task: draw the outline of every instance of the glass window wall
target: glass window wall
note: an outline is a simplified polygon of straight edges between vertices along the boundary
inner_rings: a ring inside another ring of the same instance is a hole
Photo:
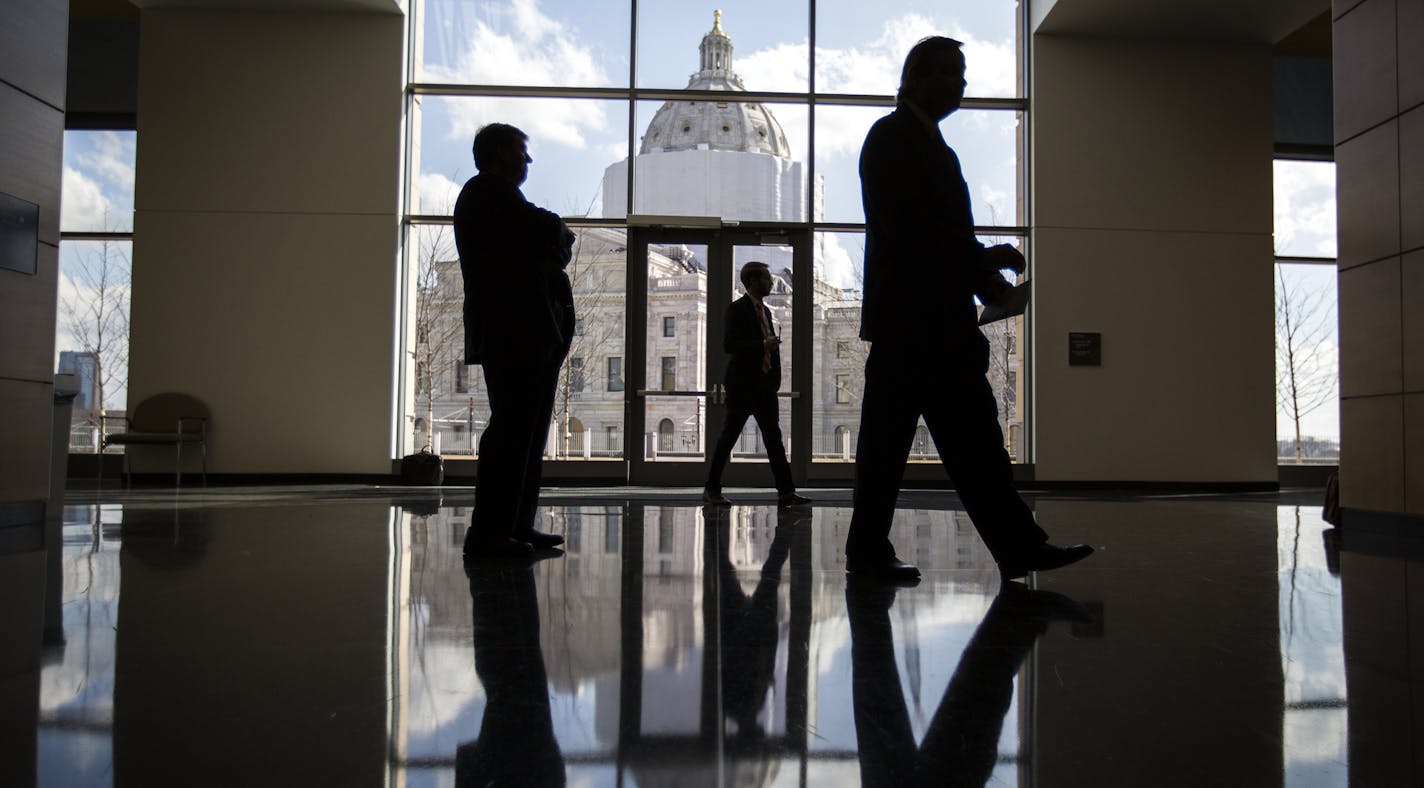
[[[107,434],[122,431],[127,408],[127,390],[136,132],[120,131],[66,131],[64,139],[59,286],[56,326],[56,371],[75,375],[79,390],[71,416],[70,452],[98,453]],[[107,451],[121,453],[122,446],[112,446]]]
[[[1277,159],[1274,164],[1275,302],[1277,429],[1278,461],[1283,464],[1337,464],[1339,460],[1339,346],[1337,308],[1335,165],[1330,162]]]
[[[892,108],[904,55],[919,37],[941,33],[965,42],[969,81],[964,108],[941,124],[970,185],[976,224],[1017,243],[1027,223],[1022,159],[1027,102],[1023,86],[1021,5],[1007,0],[926,4],[917,0],[862,5],[845,0],[772,6],[749,1],[698,7],[667,1],[425,0],[412,4],[412,66],[408,90],[407,245],[419,244],[431,227],[448,225],[455,194],[474,172],[470,142],[479,127],[495,120],[521,126],[529,135],[533,163],[522,191],[535,203],[561,213],[585,238],[607,245],[604,262],[574,275],[577,302],[590,334],[600,334],[569,355],[582,360],[577,374],[567,369],[552,456],[597,458],[601,451],[622,455],[623,364],[653,365],[648,381],[661,385],[662,355],[651,351],[667,334],[662,315],[637,316],[634,325],[649,326],[647,358],[624,358],[627,214],[714,216],[744,224],[765,221],[813,233],[813,459],[840,460],[856,436],[864,349],[858,338],[863,223],[857,161],[866,130]],[[1026,461],[1022,408],[1027,345],[1021,320],[1004,337],[1012,367],[999,371],[1006,439],[1016,460]],[[466,392],[453,392],[456,366],[418,365],[418,334],[408,317],[404,379],[412,392],[428,379],[438,389],[443,368],[453,393],[478,407],[482,376],[471,371]],[[418,420],[439,430],[441,415],[423,412],[413,393],[402,450],[414,450]],[[475,447],[479,424],[464,424],[464,441]],[[418,287],[410,286],[409,313],[417,312]],[[409,248],[406,265],[418,268],[419,252]],[[679,354],[676,384],[687,389]],[[611,413],[588,413],[591,398]],[[649,420],[648,433],[657,433],[661,418]]]

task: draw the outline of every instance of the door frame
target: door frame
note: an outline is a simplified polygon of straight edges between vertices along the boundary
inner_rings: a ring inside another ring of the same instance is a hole
[[[811,448],[811,370],[813,346],[812,231],[804,225],[742,223],[719,228],[633,225],[628,228],[625,328],[625,430],[624,451],[630,485],[701,486],[705,480],[710,456],[725,416],[723,405],[711,402],[714,386],[720,386],[726,359],[720,340],[725,314],[732,300],[731,278],[734,246],[763,245],[786,246],[792,249],[791,377],[783,381],[781,395],[791,400],[788,449],[793,477],[799,484],[805,482]],[[683,243],[707,246],[707,330],[705,335],[704,372],[708,400],[703,438],[704,456],[701,462],[649,462],[645,457],[647,372],[648,368],[648,246]],[[770,471],[765,462],[728,463],[723,482],[730,486],[759,486],[773,489]]]

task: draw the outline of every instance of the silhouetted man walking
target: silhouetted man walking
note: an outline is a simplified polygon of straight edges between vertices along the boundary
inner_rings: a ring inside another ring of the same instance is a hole
[[[796,494],[779,425],[778,391],[781,381],[780,339],[772,329],[772,315],[762,300],[771,293],[773,282],[769,268],[763,262],[747,262],[738,274],[747,294],[732,303],[727,312],[724,331],[724,349],[729,356],[724,378],[727,395],[726,420],[712,457],[703,497],[704,504],[730,505],[722,493],[722,474],[748,418],[754,418],[761,432],[779,496],[778,506],[809,504],[809,499]]]
[[[862,148],[860,170],[867,228],[861,338],[870,342],[856,458],[854,509],[846,546],[848,572],[904,580],[918,579],[919,569],[898,559],[888,537],[899,489],[918,419],[923,418],[968,513],[1006,579],[1078,561],[1093,551],[1086,544],[1065,548],[1050,546],[1028,507],[1013,488],[1011,466],[997,418],[997,404],[987,379],[989,345],[978,327],[974,295],[989,303],[999,299],[1010,289],[1000,269],[1025,270],[1023,255],[1007,243],[986,248],[975,239],[968,190],[956,156],[942,138],[937,124],[958,108],[963,97],[965,64],[960,41],[933,36],[916,43],[904,62],[896,110],[873,125]]]
[[[530,555],[533,549],[562,544],[564,537],[534,530],[542,464],[560,367],[572,341],[574,318],[571,284],[564,270],[570,260],[574,236],[558,215],[528,203],[519,188],[528,175],[527,135],[515,127],[497,123],[482,127],[474,139],[473,152],[478,174],[464,185],[454,209],[454,229],[464,283],[465,363],[483,366],[491,412],[488,426],[481,438],[474,522],[466,536],[465,557]]]

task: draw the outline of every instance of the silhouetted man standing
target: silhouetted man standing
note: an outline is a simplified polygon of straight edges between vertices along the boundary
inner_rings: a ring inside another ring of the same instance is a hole
[[[1048,545],[1029,508],[1013,489],[1011,466],[997,418],[997,404],[987,378],[989,345],[977,325],[976,294],[987,303],[996,301],[1010,288],[1000,269],[1025,270],[1023,255],[1007,243],[986,248],[975,239],[968,190],[956,156],[942,138],[937,124],[958,108],[965,92],[965,62],[960,42],[940,36],[922,39],[906,56],[896,110],[873,125],[862,148],[860,170],[867,228],[861,338],[870,342],[857,450],[854,509],[846,546],[848,572],[905,580],[919,578],[919,569],[898,559],[888,538],[896,501],[918,419],[923,418],[968,513],[1007,579],[1072,563],[1093,552],[1087,545],[1061,548]]]
[[[465,557],[529,555],[533,549],[562,544],[564,537],[534,530],[542,464],[560,367],[572,340],[574,318],[571,285],[564,271],[570,260],[574,237],[558,215],[528,203],[519,188],[528,175],[527,135],[515,127],[497,123],[482,127],[474,139],[473,152],[478,174],[464,185],[454,209],[454,229],[464,283],[465,363],[483,365],[491,412],[488,426],[481,438],[474,522],[466,536]]]
[[[778,391],[781,381],[780,339],[772,329],[772,315],[762,300],[772,292],[773,280],[767,265],[761,262],[747,262],[738,274],[747,294],[732,303],[727,312],[724,330],[724,349],[729,356],[724,378],[727,396],[726,420],[712,457],[703,497],[704,504],[730,505],[721,492],[722,474],[748,418],[754,418],[761,432],[779,496],[778,506],[809,504],[809,499],[796,494],[779,425]]]

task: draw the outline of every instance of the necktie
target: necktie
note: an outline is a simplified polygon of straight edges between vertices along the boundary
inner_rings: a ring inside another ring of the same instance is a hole
[[[763,341],[763,354],[761,366],[761,372],[766,375],[771,369],[771,357],[770,348],[766,345],[766,341],[772,337],[772,333],[766,317],[766,311],[764,307],[760,302],[753,300]]]

